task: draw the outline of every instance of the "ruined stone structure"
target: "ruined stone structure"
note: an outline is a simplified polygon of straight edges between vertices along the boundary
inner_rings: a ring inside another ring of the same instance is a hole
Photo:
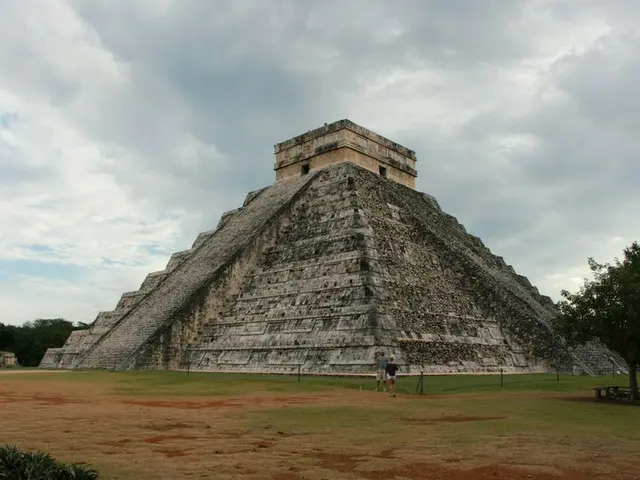
[[[552,302],[460,225],[455,218],[442,211],[434,198],[415,190],[416,153],[344,119],[276,145],[276,184],[250,193],[241,208],[225,213],[216,229],[200,234],[190,249],[173,255],[164,271],[149,274],[138,291],[124,294],[113,312],[100,312],[89,330],[74,331],[62,349],[49,349],[40,366],[49,368],[164,369],[188,368],[207,371],[264,372],[335,374],[371,374],[376,350],[383,350],[396,357],[404,373],[532,372],[545,370],[556,364],[589,374],[611,371],[610,354],[598,345],[568,353],[547,327],[556,310]]]
[[[14,353],[10,352],[0,351],[0,368],[12,367],[17,365],[17,359]]]
[[[334,164],[349,162],[414,189],[417,174],[415,152],[347,120],[341,120],[275,145],[276,164],[275,162],[276,180],[280,182],[290,180]]]

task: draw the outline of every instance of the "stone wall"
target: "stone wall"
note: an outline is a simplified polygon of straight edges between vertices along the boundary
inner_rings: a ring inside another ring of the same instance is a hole
[[[277,182],[285,181],[301,176],[302,165],[307,165],[311,171],[321,169],[329,165],[348,161],[354,163],[375,173],[379,173],[379,167],[385,167],[387,178],[415,189],[415,179],[417,175],[415,152],[408,149],[347,120],[343,120],[312,131],[276,145],[275,150],[276,157],[275,168]]]
[[[334,133],[344,130],[348,130],[359,137],[370,141],[389,151],[393,151],[400,155],[408,160],[416,161],[415,151],[410,149],[346,119],[343,119],[312,130],[275,145],[274,150],[277,160],[286,158],[290,158],[288,154],[284,156],[284,152],[298,146],[307,144],[312,141],[324,137],[328,137]],[[415,167],[415,163],[407,165]]]
[[[310,172],[314,172],[325,168],[331,165],[350,162],[378,175],[381,162],[350,148],[342,147],[312,157],[307,161],[300,163],[292,163],[285,166],[277,171],[277,180],[282,182],[297,178],[302,176],[301,167],[303,164],[308,165]],[[413,189],[415,188],[415,177],[399,169],[387,166],[386,177],[390,180],[401,184]]]

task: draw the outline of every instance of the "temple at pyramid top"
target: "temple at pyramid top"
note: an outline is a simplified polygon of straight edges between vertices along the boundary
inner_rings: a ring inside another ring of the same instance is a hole
[[[384,137],[354,123],[347,119],[343,119],[274,145],[276,182],[282,182],[303,176],[332,164],[350,162],[415,190],[415,180],[417,176],[415,152]]]

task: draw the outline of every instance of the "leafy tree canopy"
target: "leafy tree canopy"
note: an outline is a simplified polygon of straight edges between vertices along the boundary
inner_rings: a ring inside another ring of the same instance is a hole
[[[593,340],[598,340],[611,350],[618,353],[626,362],[629,369],[630,386],[636,399],[638,395],[636,372],[640,361],[640,247],[636,241],[624,250],[623,260],[616,258],[612,264],[599,264],[592,257],[587,260],[594,279],[585,279],[584,284],[576,294],[562,290],[563,299],[558,305],[560,314],[557,319],[556,330],[572,345],[581,345]]]

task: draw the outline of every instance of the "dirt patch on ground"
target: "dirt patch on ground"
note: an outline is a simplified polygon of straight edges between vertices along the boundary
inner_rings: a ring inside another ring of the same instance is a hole
[[[257,448],[264,449],[272,447],[275,445],[275,442],[269,441],[259,441],[257,442],[253,442],[253,445]]]
[[[187,450],[165,449],[157,449],[153,451],[163,454],[165,457],[170,458],[183,457],[189,455],[188,451]]]
[[[386,459],[390,459],[393,458],[394,454],[394,449],[385,449],[387,450],[383,450],[378,456],[380,458]]]
[[[64,373],[64,370],[54,370],[48,371],[50,370],[27,369],[27,370],[19,368],[0,369],[0,376],[5,375],[10,375],[14,374],[18,375],[33,374],[44,374],[42,375]]]
[[[158,443],[174,440],[194,440],[199,437],[184,435],[158,435],[160,436],[148,437],[143,439],[144,442],[157,444]]]
[[[355,471],[364,457],[360,456],[347,454],[325,453],[316,453],[311,455],[320,461],[320,466],[326,469],[345,473]]]
[[[426,394],[422,395],[418,394],[409,394],[404,397],[428,400],[435,400],[456,398],[461,399],[493,399],[497,398],[506,399],[563,399],[568,397],[568,394],[541,393],[513,393],[500,392],[496,393],[462,393],[440,394]]]
[[[335,404],[335,396],[323,394],[324,395],[301,394],[294,396],[278,396],[274,395],[244,396],[231,399],[207,400],[160,401],[151,399],[129,399],[121,400],[122,404],[154,408],[181,409],[190,409],[194,410],[224,408],[240,408],[240,409],[257,407],[268,408],[275,406],[280,406],[284,407],[306,405]],[[345,400],[348,404],[350,396]]]
[[[625,454],[614,444],[610,450],[601,451],[587,438],[584,444],[561,444],[559,439],[533,439],[524,433],[519,438],[492,436],[465,444],[456,444],[468,422],[502,421],[505,417],[456,414],[456,410],[440,408],[431,402],[428,410],[413,410],[414,418],[402,407],[419,404],[403,396],[387,400],[374,392],[342,391],[288,395],[258,392],[254,395],[214,398],[192,397],[179,399],[117,396],[101,382],[16,382],[12,380],[0,383],[0,400],[2,412],[2,441],[30,449],[42,449],[65,461],[91,463],[108,477],[123,480],[205,478],[250,480],[330,480],[346,478],[369,480],[418,479],[484,480],[489,479],[587,480],[605,472],[610,480],[631,479],[613,474],[624,464]],[[283,409],[301,405],[319,407],[358,407],[371,414],[372,422],[364,421],[364,427],[342,428],[338,436],[320,420],[297,419],[297,423],[286,423],[282,415],[262,414],[263,409]],[[375,420],[376,408],[388,401],[398,413],[393,423]],[[430,435],[428,429],[457,430],[448,438]],[[262,420],[247,420],[243,415],[249,412],[260,413]],[[571,470],[576,466],[561,460],[560,455],[573,459],[582,470]],[[414,428],[408,425],[417,423],[449,426]],[[524,465],[529,458],[541,459],[542,465]],[[466,396],[470,398],[492,398],[488,396]],[[638,449],[640,441],[628,447]],[[533,398],[518,394],[515,398]],[[427,401],[428,396],[415,396]]]
[[[108,441],[102,442],[99,444],[106,446],[119,448],[120,447],[124,447],[133,440],[129,439],[122,439],[124,440],[114,441]]]
[[[34,395],[18,395],[10,393],[4,393],[0,392],[0,403],[4,404],[17,403],[23,404],[26,403],[36,403],[44,405],[60,405],[74,403],[82,403],[82,402],[74,399],[60,396]]]
[[[558,469],[556,473],[548,473],[537,471],[533,468],[516,468],[496,464],[467,469],[458,469],[437,465],[421,463],[415,463],[384,471],[371,472],[369,479],[374,480],[386,480],[395,476],[413,480],[423,480],[427,478],[454,480],[494,480],[498,479],[521,480],[586,480],[590,478],[596,478],[589,472],[564,469]]]
[[[77,404],[82,402],[69,398],[62,397],[58,396],[43,396],[35,395],[27,398],[26,397],[26,401],[49,405]],[[22,402],[25,399],[21,399]]]
[[[290,472],[282,472],[284,473],[279,473],[272,477],[273,480],[303,480],[304,477],[301,477],[298,473]]]
[[[222,407],[236,407],[239,405],[235,402],[230,400],[206,401],[153,401],[149,400],[145,401],[137,400],[126,400],[121,402],[126,405],[132,405],[155,408],[191,409],[219,408]]]
[[[494,480],[499,479],[522,480],[585,480],[598,477],[592,472],[582,470],[563,468],[554,468],[538,465],[528,465],[514,466],[494,464],[479,467],[463,468],[456,468],[449,466],[423,462],[410,462],[387,468],[367,470],[368,457],[360,455],[318,453],[311,456],[318,460],[321,468],[346,474],[351,473],[368,480],[385,480],[397,478],[416,480],[434,479],[459,480]],[[297,479],[304,478],[290,474],[286,478]]]
[[[193,424],[181,423],[152,423],[145,425],[141,425],[141,429],[142,428],[154,431],[169,431],[179,429],[185,429],[194,426]]]
[[[446,416],[427,418],[404,418],[400,419],[401,423],[412,425],[431,425],[439,423],[460,423],[475,422],[499,420],[503,420],[507,418],[503,416],[492,416],[478,417],[458,415],[451,416]]]

